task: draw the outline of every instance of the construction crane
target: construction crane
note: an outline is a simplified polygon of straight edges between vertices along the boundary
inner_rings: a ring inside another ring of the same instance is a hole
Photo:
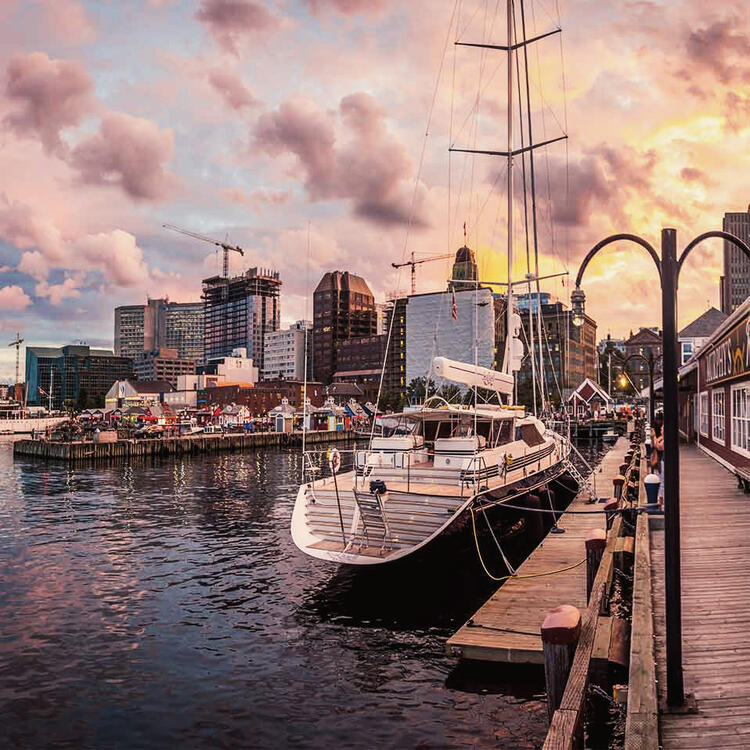
[[[20,336],[19,331],[17,334],[16,339],[8,344],[8,346],[15,346],[16,348],[15,378],[15,384],[19,384],[19,376],[20,354],[20,345],[25,341]]]
[[[411,254],[411,260],[401,263],[392,263],[391,265],[396,269],[406,266],[411,266],[411,294],[415,294],[416,290],[416,265],[439,260],[442,260],[454,257],[454,254],[447,254],[421,259],[415,259],[415,255],[413,251]]]
[[[238,253],[244,257],[244,250],[238,246],[218,241],[206,236],[186,230],[182,228],[169,224],[163,224],[163,227],[180,233],[212,244],[223,249],[223,278],[229,278],[229,251],[233,251]]]

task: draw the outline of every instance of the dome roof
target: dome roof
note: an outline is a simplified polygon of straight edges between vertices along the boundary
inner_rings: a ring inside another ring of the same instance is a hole
[[[456,251],[455,263],[475,263],[474,252],[467,246],[463,246]]]

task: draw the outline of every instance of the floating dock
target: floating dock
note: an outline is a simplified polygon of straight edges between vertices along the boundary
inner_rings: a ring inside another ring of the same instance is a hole
[[[540,627],[546,615],[561,603],[571,604],[583,611],[587,606],[586,588],[585,541],[588,532],[595,528],[605,528],[605,514],[580,515],[564,512],[557,523],[566,533],[547,535],[517,570],[518,576],[507,580],[460,630],[447,641],[447,652],[451,655],[475,660],[516,663],[544,663]],[[594,472],[599,496],[610,495],[613,480],[618,474],[623,454],[630,444],[627,438],[621,436]],[[602,505],[590,505],[586,491],[580,491],[566,510],[584,511],[602,510]],[[552,575],[542,574],[570,566],[577,566]]]
[[[202,434],[186,436],[139,439],[123,439],[113,442],[68,441],[64,442],[25,439],[17,441],[13,444],[14,457],[61,461],[69,463],[97,460],[110,461],[171,455],[182,455],[223,452],[237,452],[261,447],[274,446],[301,445],[301,433],[284,433],[268,432],[241,434]],[[306,434],[306,444],[353,440],[355,436],[353,431],[311,431]]]

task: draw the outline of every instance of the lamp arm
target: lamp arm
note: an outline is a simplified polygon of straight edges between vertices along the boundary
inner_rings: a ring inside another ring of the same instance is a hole
[[[588,264],[595,254],[605,246],[614,242],[623,241],[631,241],[646,249],[654,261],[661,280],[661,262],[657,254],[652,245],[642,238],[636,235],[624,233],[620,233],[608,237],[602,240],[593,247],[584,258],[582,262],[576,278],[576,288],[580,287],[583,274]]]
[[[714,230],[702,234],[696,237],[686,246],[682,252],[677,265],[677,280],[679,280],[679,274],[686,258],[693,248],[705,239],[714,238],[720,238],[732,243],[743,251],[748,259],[750,259],[750,248],[744,241],[728,232]]]

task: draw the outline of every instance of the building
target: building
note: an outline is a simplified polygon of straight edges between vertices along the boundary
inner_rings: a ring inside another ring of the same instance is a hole
[[[724,240],[723,247],[723,262],[724,274],[721,278],[720,285],[720,306],[723,313],[730,314],[740,306],[750,295],[750,260],[745,255],[743,251],[732,243]],[[750,245],[750,204],[747,212],[731,212],[725,213],[722,224],[723,231],[730,233]]]
[[[325,274],[314,291],[313,299],[314,307],[313,334],[313,371],[315,379],[328,385],[338,369],[338,343],[347,339],[365,337],[375,335],[377,330],[377,315],[374,298],[370,289],[364,279],[348,272],[334,271]]]
[[[231,351],[230,355],[211,358],[203,365],[197,367],[197,373],[201,375],[217,375],[217,383],[226,384],[236,384],[251,386],[258,382],[259,376],[259,368],[255,366],[253,359],[247,356],[247,351],[243,348],[238,348]]]
[[[163,380],[169,382],[173,387],[177,386],[178,376],[196,374],[196,363],[194,359],[179,358],[177,349],[163,348],[155,351],[142,352],[136,356],[133,362],[135,374],[139,380]]]
[[[304,321],[298,321],[285,330],[267,332],[265,339],[264,362],[261,378],[265,380],[292,379],[303,380],[305,376],[305,352],[306,338],[308,345],[308,352],[310,352],[311,333],[312,323]],[[308,355],[308,378],[312,372],[312,357]]]
[[[705,312],[678,333],[678,341],[680,358],[679,362],[682,366],[690,359],[711,336],[714,332],[726,319],[729,315],[713,307]]]
[[[660,376],[662,372],[662,338],[661,331],[656,327],[641,327],[634,335],[631,330],[629,338],[625,342],[625,359],[635,354],[641,355],[647,359],[652,355],[654,362],[654,377]],[[639,357],[635,357],[627,362],[626,368],[631,381],[635,389],[640,392],[648,386],[649,376],[649,365]]]
[[[247,406],[251,415],[255,417],[265,416],[272,409],[282,403],[282,399],[286,398],[291,406],[301,410],[303,405],[304,382],[300,381],[280,380],[259,382],[255,387],[249,387],[238,385],[221,385],[207,388],[203,396],[206,404],[215,405],[233,404]],[[322,384],[318,382],[307,382],[307,393],[312,407],[319,407],[323,405],[324,399],[324,389]]]
[[[165,401],[165,395],[173,391],[173,387],[169,382],[161,380],[138,380],[129,378],[115,381],[106,394],[105,405],[107,410],[122,409],[133,407],[148,407],[160,404]]]
[[[598,383],[598,355],[596,343],[596,322],[586,314],[582,327],[573,325],[571,310],[563,303],[550,296],[542,293],[542,321],[544,381],[547,400],[557,404],[564,402],[586,378]],[[532,295],[532,304],[527,303],[526,295],[521,295],[519,306],[523,331],[521,338],[528,353],[532,339],[535,343],[535,361],[534,368],[538,369],[539,356],[536,314],[529,316],[529,307],[534,313],[536,309],[536,295]],[[533,398],[532,376],[533,372],[531,357],[526,356],[516,378],[519,400],[530,405]]]
[[[452,276],[453,282],[451,286],[449,283],[449,289],[452,285],[453,290],[458,291],[474,290],[476,286],[475,282],[478,280],[478,269],[474,253],[470,248],[464,245],[456,253],[455,259],[452,270]]]
[[[123,306],[115,308],[114,338],[116,355],[129,357],[134,360],[144,351],[153,351],[165,349],[175,349],[179,358],[202,362],[204,345],[204,315],[202,302],[186,303],[171,302],[166,299],[149,299],[146,305]]]
[[[266,334],[280,329],[280,307],[279,296],[281,284],[278,272],[265,269],[251,268],[243,275],[228,279],[218,276],[203,280],[204,322],[204,361],[219,357],[230,355],[234,349],[244,348],[261,371],[263,370]]]
[[[359,385],[366,400],[373,402],[377,399],[388,337],[385,333],[378,335],[349,339],[339,342],[338,355],[338,369],[334,374],[334,385],[338,383],[350,383]]]
[[[387,350],[386,367],[383,386],[383,392],[394,397],[394,406],[398,398],[406,396],[406,309],[409,298],[403,297],[390,300],[387,304],[386,313],[387,313],[386,322]],[[395,316],[392,322],[391,316]]]
[[[87,345],[69,345],[58,348],[27,346],[26,351],[26,381],[28,385],[28,404],[48,405],[50,393],[53,408],[60,408],[66,403],[82,408],[102,406],[107,393],[115,381],[133,376],[133,366],[131,358],[116,355],[110,350],[92,349]]]

